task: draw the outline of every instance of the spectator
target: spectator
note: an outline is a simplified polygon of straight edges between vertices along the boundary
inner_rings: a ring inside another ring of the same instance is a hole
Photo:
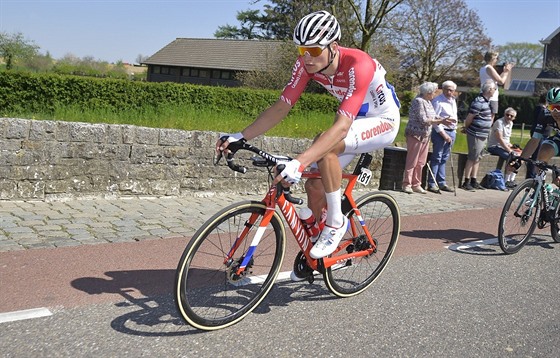
[[[530,136],[532,137],[535,131],[538,122],[538,118],[543,115],[546,108],[546,93],[542,93],[539,97],[539,101],[533,112],[533,120],[530,132]],[[536,169],[532,163],[527,162],[527,167],[526,178],[535,178],[536,174]],[[552,134],[552,128],[549,126],[547,126],[543,134],[543,138],[549,138]],[[531,156],[531,159],[536,160],[540,147],[542,140],[541,138],[534,152]]]
[[[489,100],[497,90],[495,83],[491,80],[487,80],[482,87],[482,92],[474,99],[470,105],[468,114],[465,120],[464,124],[467,136],[468,153],[467,160],[464,171],[465,179],[462,188],[468,191],[472,191],[475,189],[484,189],[477,181],[477,177],[480,159],[485,148],[492,124],[492,113],[490,107]]]
[[[427,192],[421,187],[422,181],[422,169],[426,163],[429,146],[429,141],[432,125],[443,123],[447,125],[449,121],[437,118],[431,102],[433,100],[438,87],[437,83],[426,82],[419,86],[420,94],[412,101],[409,112],[409,120],[405,130],[405,134],[407,145],[407,154],[403,179],[403,191],[410,194],[414,192],[425,194]]]
[[[488,151],[490,154],[498,156],[506,161],[505,172],[506,188],[513,188],[516,186],[515,179],[516,174],[513,167],[509,165],[507,159],[511,156],[509,154],[518,155],[522,152],[518,148],[511,143],[511,136],[513,127],[513,123],[518,112],[509,106],[504,112],[504,117],[500,118],[493,123],[488,140]]]
[[[494,119],[495,115],[498,111],[498,100],[499,92],[497,89],[497,85],[504,85],[510,72],[513,67],[513,63],[504,63],[503,69],[500,75],[495,68],[497,62],[499,57],[499,52],[489,51],[485,53],[484,59],[486,63],[483,67],[480,68],[479,72],[481,87],[488,80],[492,80],[496,86],[496,90],[492,96],[489,100],[492,113],[492,122]]]
[[[431,136],[431,140],[433,145],[430,166],[436,179],[428,175],[428,190],[434,192],[438,192],[438,188],[443,191],[453,192],[446,183],[446,163],[451,154],[451,150],[456,138],[456,130],[458,117],[456,100],[454,96],[457,87],[455,83],[451,81],[445,81],[442,85],[442,93],[432,100],[432,104],[434,108],[436,116],[442,118],[447,118],[453,122],[448,125],[440,124],[434,124]]]

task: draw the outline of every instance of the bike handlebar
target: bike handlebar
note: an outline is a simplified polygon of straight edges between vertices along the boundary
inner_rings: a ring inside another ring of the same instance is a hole
[[[284,169],[285,165],[279,163],[292,160],[294,158],[275,156],[260,149],[246,142],[247,141],[243,139],[229,144],[227,148],[229,151],[226,156],[226,162],[229,168],[240,173],[245,174],[248,168],[234,163],[234,158],[236,153],[240,150],[246,150],[254,153],[265,160],[264,166],[262,162],[257,165],[257,161],[253,160],[254,165],[271,167],[276,165],[277,173],[279,173]],[[304,200],[300,198],[293,197],[290,192],[290,188],[283,187],[280,182],[278,184],[287,201],[297,205],[303,204]],[[223,155],[221,151],[220,154],[214,162],[216,166]],[[228,136],[224,136],[219,139],[223,141],[227,140]]]
[[[534,160],[530,158],[524,158],[519,156],[515,156],[511,157],[510,155],[510,159],[507,161],[508,165],[513,162],[516,161],[522,161],[533,164],[534,165],[538,168],[544,171],[549,169],[554,171],[555,172],[560,171],[560,167],[559,169],[555,164],[549,164],[543,161],[535,160]]]

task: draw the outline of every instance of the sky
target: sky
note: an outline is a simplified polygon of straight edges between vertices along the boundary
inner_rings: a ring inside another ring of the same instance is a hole
[[[81,58],[90,56],[99,61],[136,63],[139,56],[148,57],[178,37],[199,38],[211,38],[219,26],[228,24],[238,26],[237,12],[252,9],[262,9],[263,0],[253,5],[253,1],[221,0],[7,0],[0,0],[0,32],[11,34],[22,33],[26,39],[39,46],[39,51],[44,54],[48,51],[53,58],[58,59],[70,54]],[[503,45],[509,42],[523,42],[536,43],[552,34],[560,25],[560,0],[465,0],[468,7],[476,11],[494,45]]]

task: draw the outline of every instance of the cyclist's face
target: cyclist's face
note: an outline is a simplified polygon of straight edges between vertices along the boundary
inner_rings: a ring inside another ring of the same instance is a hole
[[[324,48],[318,56],[312,56],[309,52],[305,52],[301,56],[304,62],[305,67],[308,73],[315,73],[322,69],[329,64],[330,57],[329,59],[330,54],[328,48]],[[331,44],[331,49],[334,53],[335,49],[335,44]]]
[[[550,112],[552,116],[559,126],[560,126],[560,112],[556,111],[552,111]]]

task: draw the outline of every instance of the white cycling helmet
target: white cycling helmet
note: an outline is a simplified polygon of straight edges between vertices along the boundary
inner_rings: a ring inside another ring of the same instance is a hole
[[[327,46],[333,42],[339,40],[341,36],[340,27],[335,17],[327,11],[319,11],[307,15],[300,20],[294,30],[293,39],[294,43],[299,46]]]

